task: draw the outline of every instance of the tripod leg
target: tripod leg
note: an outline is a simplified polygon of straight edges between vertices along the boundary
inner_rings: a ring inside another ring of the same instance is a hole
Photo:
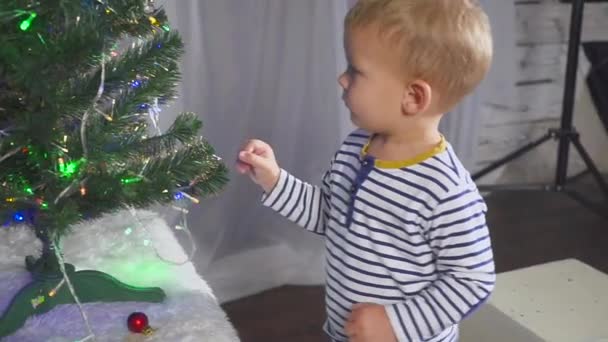
[[[535,141],[529,143],[523,146],[517,150],[507,155],[499,160],[494,162],[481,170],[472,175],[473,180],[476,180],[482,177],[498,168],[511,161],[517,158],[538,146],[554,137],[554,132],[548,132],[547,134]]]
[[[581,143],[578,135],[574,135],[571,139],[573,144],[581,156],[589,170],[594,177],[598,184],[604,196],[608,199],[608,185],[601,174],[593,161]]]

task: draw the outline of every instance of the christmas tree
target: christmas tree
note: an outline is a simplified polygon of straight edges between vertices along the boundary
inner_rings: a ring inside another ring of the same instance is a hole
[[[57,284],[69,280],[82,302],[111,301],[162,301],[165,293],[159,288],[135,288],[121,283],[107,274],[93,271],[75,271],[74,266],[62,262],[61,240],[74,224],[125,208],[140,208],[185,197],[197,202],[197,197],[217,193],[226,182],[226,168],[208,143],[197,135],[202,125],[194,113],[181,113],[167,131],[161,133],[158,127],[159,107],[174,98],[179,77],[178,63],[183,47],[179,34],[170,29],[164,11],[149,0],[1,0],[0,5],[0,219],[4,225],[25,224],[34,229],[43,246],[40,256],[27,256],[25,264],[35,280],[15,297],[11,305],[0,317],[0,338],[18,329],[29,316],[49,311],[56,305],[74,302],[66,285],[57,290]],[[37,305],[32,302],[42,294],[47,299]]]

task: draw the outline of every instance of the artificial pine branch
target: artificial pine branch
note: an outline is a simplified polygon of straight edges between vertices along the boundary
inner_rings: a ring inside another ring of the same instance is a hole
[[[130,206],[142,207],[155,203],[169,203],[179,191],[203,196],[216,193],[226,183],[226,168],[208,143],[197,137],[201,124],[193,113],[185,113],[179,116],[169,130],[157,136],[152,135],[147,111],[157,103],[163,104],[174,98],[180,75],[177,61],[183,52],[183,44],[178,33],[167,29],[165,12],[161,9],[145,13],[145,0],[53,0],[32,3],[28,0],[4,0],[0,6],[0,89],[5,90],[0,96],[0,116],[5,112],[11,113],[2,117],[0,129],[8,125],[14,127],[9,136],[0,139],[0,157],[13,148],[26,148],[0,163],[0,196],[15,196],[20,199],[7,205],[0,197],[0,213],[33,208],[37,210],[37,225],[46,225],[52,234],[66,234],[71,224]],[[33,10],[39,15],[28,30],[20,31],[17,22]],[[98,102],[93,103],[100,86],[102,57],[105,69],[103,93]],[[115,48],[121,41],[135,41],[126,51]],[[86,139],[88,154],[84,154],[82,136]],[[85,113],[89,113],[85,127],[81,130]],[[16,180],[18,185],[4,186]]]

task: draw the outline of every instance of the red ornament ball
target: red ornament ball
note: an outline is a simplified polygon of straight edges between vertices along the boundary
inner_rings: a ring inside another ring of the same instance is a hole
[[[127,324],[130,331],[136,333],[142,333],[149,328],[149,325],[148,318],[144,313],[140,312],[134,312],[128,317]]]

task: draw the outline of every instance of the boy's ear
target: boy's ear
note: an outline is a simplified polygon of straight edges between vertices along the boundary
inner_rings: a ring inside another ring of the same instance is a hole
[[[427,82],[420,80],[414,80],[405,87],[402,99],[402,112],[406,115],[416,115],[425,112],[430,107],[432,100],[432,91],[431,87]]]

